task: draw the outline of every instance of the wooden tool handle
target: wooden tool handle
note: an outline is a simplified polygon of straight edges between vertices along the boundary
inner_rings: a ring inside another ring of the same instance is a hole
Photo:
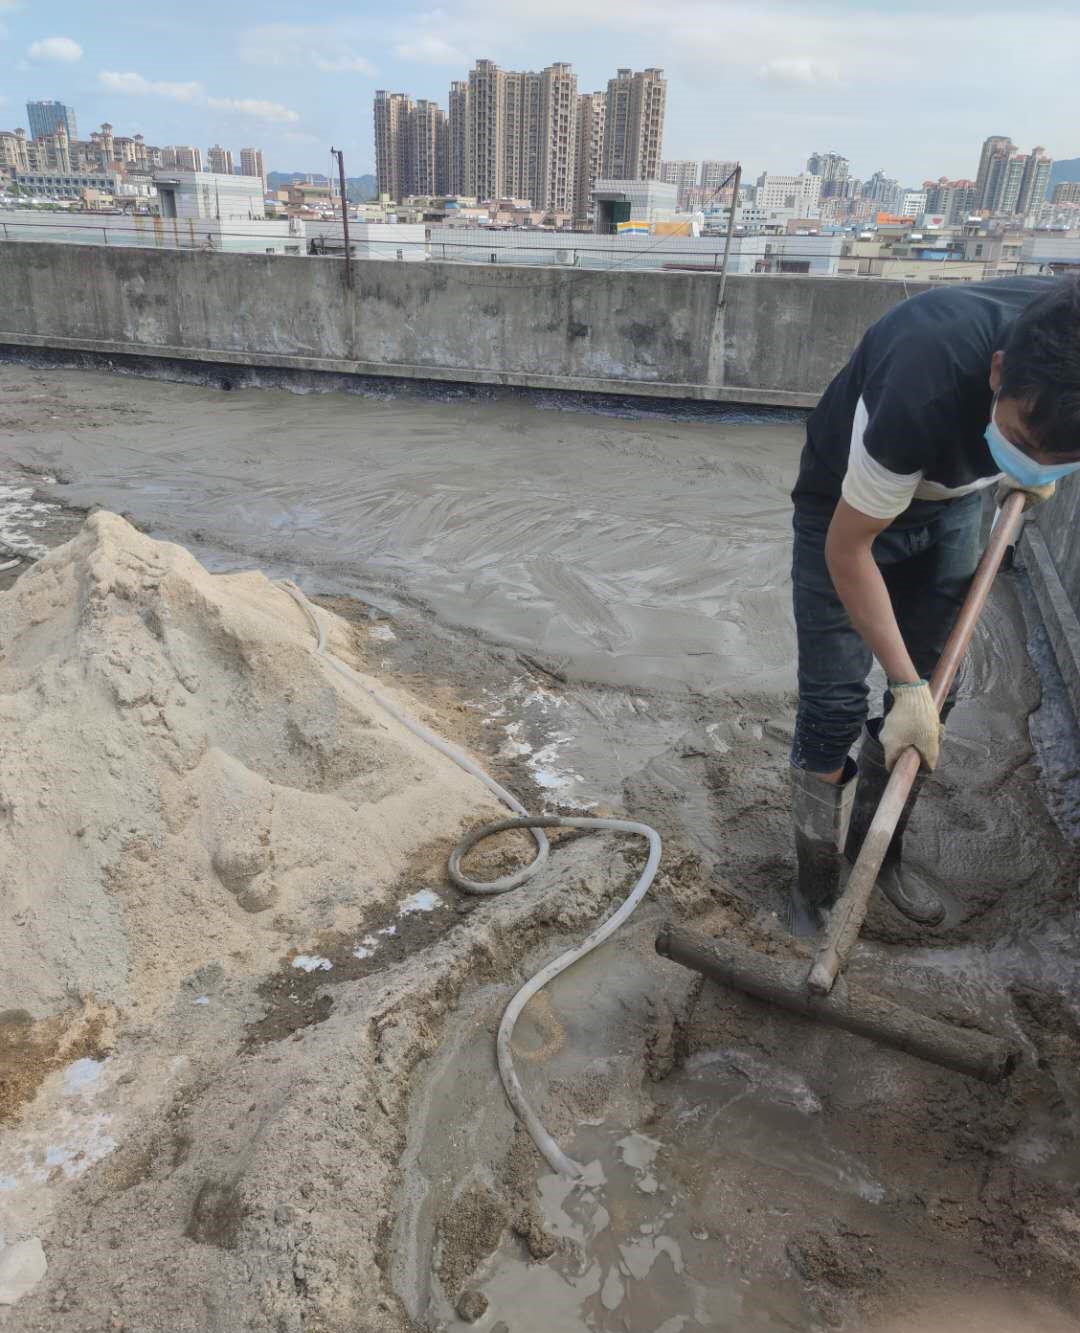
[[[810,991],[827,995],[860,934],[881,866],[920,766],[920,754],[911,746],[898,757],[844,891],[833,910],[808,977]],[[1024,492],[1015,492],[1006,499],[965,599],[930,681],[935,706],[940,710],[966,652],[1007,548],[1014,540],[1026,502]]]

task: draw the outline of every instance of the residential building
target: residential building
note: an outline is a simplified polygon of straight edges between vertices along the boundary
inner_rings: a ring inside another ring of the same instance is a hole
[[[504,197],[507,193],[505,186],[504,119],[506,99],[506,73],[491,60],[478,60],[468,79],[468,116],[467,149],[470,171],[465,190],[466,194],[484,200]]]
[[[990,136],[983,142],[975,183],[977,210],[997,211],[997,207],[1000,197],[1004,164],[1012,154],[1016,153],[1016,147],[1008,136]]]
[[[207,169],[210,173],[229,175],[234,174],[233,157],[231,150],[226,149],[217,144],[208,149],[207,156]]]
[[[1080,204],[1080,182],[1061,182],[1055,186],[1052,198],[1053,205],[1068,204]],[[3,135],[0,135],[0,163],[6,160],[3,155]]]
[[[677,185],[678,208],[686,209],[690,202],[691,193],[697,188],[699,169],[699,162],[687,160],[661,161],[659,179],[663,182]]]
[[[919,190],[909,189],[903,191],[900,211],[902,216],[918,219],[926,212],[927,193],[925,189]]]
[[[71,146],[64,125],[60,124],[56,133],[38,137],[29,142],[26,149],[28,169],[33,172],[66,174],[71,172],[72,168]]]
[[[843,196],[846,192],[846,186],[849,176],[849,164],[847,159],[834,152],[823,153],[815,152],[809,156],[806,169],[809,174],[822,177],[821,199],[825,199]]]
[[[28,171],[27,140],[26,131],[20,127],[13,131],[0,131],[0,167],[9,167],[17,170]]]
[[[263,191],[266,192],[266,173],[264,155],[262,150],[254,148],[241,148],[240,153],[240,174],[246,176],[256,176],[260,178],[263,184]]]
[[[666,81],[660,68],[649,68],[636,73],[629,69],[620,69],[608,85],[602,170],[605,178],[625,180],[658,179],[661,163],[666,97]]]
[[[124,193],[133,195],[139,192],[134,187],[124,190],[123,177],[117,172],[48,171],[32,169],[28,171],[16,170],[12,172],[12,179],[22,193],[31,195],[36,198],[57,201],[73,201],[83,199],[90,192],[115,198]]]
[[[70,144],[78,139],[76,115],[73,109],[58,101],[53,100],[29,101],[27,105],[28,122],[31,139],[44,138],[56,134],[62,126]]]
[[[607,99],[605,92],[579,93],[577,107],[574,212],[575,221],[586,223],[593,214],[593,190],[601,172]]]
[[[736,168],[737,162],[728,160],[706,160],[701,163],[701,167],[699,183],[702,190],[710,194],[714,194],[724,186],[731,178]]]
[[[201,150],[192,146],[166,146],[161,150],[162,166],[186,172],[200,172],[204,169]]]
[[[374,113],[377,188],[380,195],[387,194],[392,201],[398,201],[410,193],[410,167],[407,150],[408,121],[412,108],[412,101],[408,94],[379,90],[375,92]]]
[[[212,219],[219,222],[256,220],[265,218],[264,197],[261,178],[254,176],[229,175],[191,170],[163,170],[155,173],[154,180],[160,202],[160,214],[163,219]]]
[[[547,67],[540,76],[540,93],[535,185],[531,179],[531,154],[529,188],[525,193],[536,206],[553,212],[572,213],[574,204],[576,151],[577,147],[576,126],[578,104],[577,79],[569,64],[561,62]]]
[[[1046,200],[1053,163],[1042,146],[1035,146],[1027,157],[1016,209],[1016,214],[1022,217],[1036,216]]]
[[[466,126],[464,149],[465,167],[465,194],[482,199],[520,198],[553,212],[571,212],[574,206],[578,100],[575,74],[568,64],[558,62],[541,71],[508,71],[487,60],[479,60],[469,76],[468,89],[458,89],[459,102],[464,99]]]
[[[789,211],[793,217],[806,219],[818,217],[820,210],[821,177],[804,172],[797,175],[771,175],[765,172],[758,178],[755,200],[756,205],[767,215],[774,212]]]
[[[977,183],[970,180],[950,181],[943,177],[936,182],[925,182],[926,202],[924,216],[941,217],[941,225],[949,227],[961,225],[977,210]]]
[[[450,86],[448,108],[448,144],[447,189],[451,195],[468,195],[472,192],[468,188],[470,173],[468,146],[469,96],[469,85],[467,81],[453,81]]]
[[[862,185],[862,197],[878,204],[880,212],[892,215],[898,215],[902,205],[903,191],[896,180],[885,177],[883,171],[878,170]]]
[[[402,184],[402,195],[393,197],[442,194],[447,191],[447,123],[445,113],[432,101],[420,99],[409,110],[405,121],[406,145],[405,149],[406,177]]]

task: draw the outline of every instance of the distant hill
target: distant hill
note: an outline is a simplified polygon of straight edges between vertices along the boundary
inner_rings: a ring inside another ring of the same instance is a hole
[[[327,179],[326,174],[302,172],[275,172],[268,173],[267,180],[269,189],[274,191],[288,188],[291,184],[310,180],[314,184],[326,185]],[[367,174],[356,177],[346,177],[346,186],[348,197],[351,202],[363,202],[375,199],[377,195],[377,181],[374,175]]]
[[[1050,178],[1050,191],[1058,184],[1067,181],[1074,182],[1080,182],[1080,156],[1079,158],[1056,160],[1053,165]]]

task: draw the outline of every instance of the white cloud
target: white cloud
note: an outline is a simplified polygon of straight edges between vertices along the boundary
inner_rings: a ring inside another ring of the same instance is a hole
[[[793,57],[772,59],[759,66],[758,77],[767,82],[798,87],[808,87],[835,84],[839,82],[839,75],[835,67],[830,67],[809,59]]]
[[[198,81],[180,82],[150,80],[135,72],[118,72],[104,71],[98,74],[99,85],[107,91],[125,95],[158,97],[184,103],[205,105],[212,109],[232,113],[269,123],[296,123],[301,119],[298,113],[277,102],[254,98],[227,98],[208,96]]]
[[[30,60],[71,63],[81,60],[83,56],[83,48],[70,37],[58,36],[34,41],[26,51]]]
[[[350,54],[345,54],[332,58],[312,54],[311,59],[312,64],[319,70],[332,73],[351,72],[374,76],[377,71],[375,66],[364,57]]]
[[[326,73],[357,73],[373,77],[377,71],[373,62],[358,51],[370,42],[370,35],[362,22],[346,21],[330,24],[305,24],[271,23],[250,28],[241,36],[240,57],[245,63],[276,68],[309,65]]]
[[[152,81],[137,73],[104,71],[98,74],[98,82],[103,89],[120,94],[138,96],[156,96],[176,101],[190,103],[198,101],[203,93],[202,86],[197,82],[182,82]]]
[[[395,54],[401,59],[434,65],[457,65],[465,67],[469,63],[467,57],[453,44],[436,33],[422,33],[412,40],[400,43],[395,48]]]
[[[208,97],[207,105],[213,109],[231,112],[267,122],[282,123],[294,123],[300,120],[299,114],[281,104],[272,101],[257,99],[241,99]]]
[[[21,8],[21,0],[0,0],[0,13],[13,12]]]

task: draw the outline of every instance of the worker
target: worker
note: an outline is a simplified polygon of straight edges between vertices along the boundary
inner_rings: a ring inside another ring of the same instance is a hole
[[[1026,492],[1025,508],[1050,498],[1058,479],[1080,468],[1080,281],[1050,277],[1012,277],[984,283],[935,288],[901,302],[870,327],[809,418],[794,501],[793,596],[798,648],[798,709],[791,756],[792,802],[798,868],[789,921],[798,934],[818,928],[838,895],[844,861],[854,862],[898,755],[913,745],[921,756],[920,769],[877,880],[890,903],[912,921],[931,927],[944,920],[945,906],[933,887],[902,866],[903,836],[925,775],[938,764],[941,727],[954,702],[955,686],[938,714],[928,682],[978,565],[984,493],[995,486],[999,505],[1012,489]],[[882,715],[868,721],[868,675],[876,657],[887,678]],[[865,725],[857,762],[849,754]]]

